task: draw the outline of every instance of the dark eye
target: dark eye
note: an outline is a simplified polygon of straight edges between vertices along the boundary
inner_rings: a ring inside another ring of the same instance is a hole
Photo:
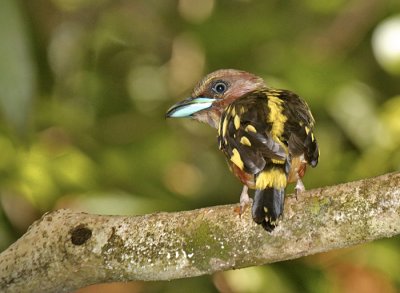
[[[217,93],[217,94],[221,94],[225,92],[227,88],[227,85],[223,82],[217,82],[213,87],[213,91]]]

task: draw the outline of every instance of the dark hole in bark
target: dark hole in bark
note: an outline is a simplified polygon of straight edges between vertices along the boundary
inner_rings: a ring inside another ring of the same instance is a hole
[[[91,238],[92,234],[92,230],[88,228],[83,226],[84,225],[79,225],[72,230],[71,235],[71,242],[75,245],[83,245],[87,240]]]

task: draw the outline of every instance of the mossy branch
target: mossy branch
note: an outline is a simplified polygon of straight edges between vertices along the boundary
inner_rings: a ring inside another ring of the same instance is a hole
[[[226,270],[270,263],[299,257],[396,235],[400,230],[400,173],[392,173],[375,178],[307,191],[297,199],[291,197],[286,200],[284,218],[271,235],[252,222],[249,209],[240,219],[234,210],[237,205],[216,206],[190,211],[171,213],[160,213],[133,217],[94,215],[64,210],[59,210],[45,215],[31,226],[27,233],[0,255],[0,292],[65,292],[96,283],[116,281],[145,280],[166,280],[196,276]]]

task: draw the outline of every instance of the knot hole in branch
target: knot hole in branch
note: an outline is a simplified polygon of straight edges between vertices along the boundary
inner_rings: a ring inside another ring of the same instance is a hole
[[[77,245],[83,245],[86,241],[90,239],[92,235],[92,230],[86,227],[82,224],[79,225],[72,229],[71,234],[71,240],[72,244]]]

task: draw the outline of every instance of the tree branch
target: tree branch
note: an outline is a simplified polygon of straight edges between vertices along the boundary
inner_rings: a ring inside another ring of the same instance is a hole
[[[400,172],[374,178],[308,191],[296,199],[292,197],[286,200],[284,218],[271,235],[252,222],[249,208],[241,219],[234,212],[235,205],[217,206],[190,211],[171,213],[160,213],[133,217],[94,215],[63,210],[48,213],[32,225],[25,235],[0,255],[0,292],[54,292],[69,291],[95,283],[138,280],[167,280],[208,274],[218,271],[257,265],[290,259],[396,235],[400,230]]]

